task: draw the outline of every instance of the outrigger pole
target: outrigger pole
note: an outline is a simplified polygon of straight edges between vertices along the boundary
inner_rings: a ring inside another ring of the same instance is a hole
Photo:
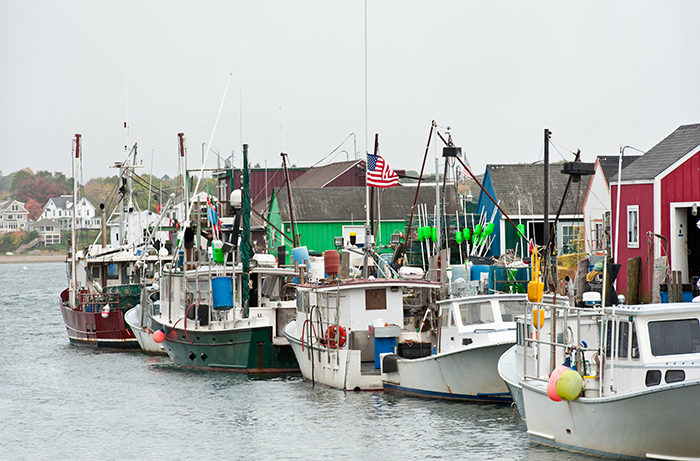
[[[410,235],[414,213],[422,179],[432,137],[433,131],[436,126],[436,122],[431,120],[431,125],[425,151],[420,173],[419,175],[418,182],[414,196],[414,200],[411,209],[411,214],[410,216],[406,234],[407,242]],[[408,245],[404,245],[404,253],[407,246]]]
[[[461,158],[457,155],[457,160],[480,188],[494,204],[501,213],[516,230],[517,234],[521,236],[527,240],[527,238],[508,215],[501,207],[497,201],[491,196],[471,170],[471,168],[465,164]],[[414,203],[411,210],[411,215],[406,235],[410,235],[413,216],[413,212],[417,199],[421,181],[433,131],[436,126],[434,119],[432,122],[425,153],[418,184],[414,199]],[[447,142],[437,129],[436,132],[445,145],[449,145],[448,140]]]

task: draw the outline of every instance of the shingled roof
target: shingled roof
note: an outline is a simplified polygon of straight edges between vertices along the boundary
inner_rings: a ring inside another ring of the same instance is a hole
[[[339,187],[337,188],[298,188],[292,190],[295,221],[303,222],[348,221],[364,222],[366,216],[365,205],[365,187]],[[404,220],[410,213],[410,209],[414,199],[415,187],[392,187],[384,190],[381,200],[381,220]],[[435,201],[435,188],[420,187],[417,203],[426,203],[431,211]],[[289,221],[289,210],[286,189],[281,189],[277,198],[280,214],[283,221]],[[454,214],[457,203],[456,195],[453,188],[447,188],[447,193],[448,213]]]
[[[613,155],[611,156],[598,156],[597,158],[601,165],[605,177],[608,184],[612,181],[617,179],[619,163],[619,155]],[[623,170],[641,157],[641,155],[624,155],[622,166]]]
[[[351,168],[361,163],[364,170],[364,165],[362,160],[353,160],[351,161],[339,162],[333,163],[323,166],[312,167],[304,173],[291,181],[292,188],[310,188],[323,187]]]
[[[56,208],[65,209],[69,208],[69,206],[72,206],[73,200],[73,196],[71,195],[62,195],[58,197],[52,197],[48,200],[54,201],[53,202],[56,207]]]
[[[500,200],[500,205],[508,215],[518,215],[518,201],[520,201],[520,215],[543,215],[544,177],[544,164],[526,164],[502,165],[487,165],[487,171],[493,184],[496,200]],[[560,172],[564,166],[560,164],[550,164],[550,193],[549,212],[551,217],[555,215],[561,201],[569,176]],[[580,182],[572,182],[566,200],[562,209],[562,215],[582,215],[582,205],[591,175],[583,175]]]
[[[693,149],[700,146],[700,124],[682,125],[651,149],[645,154],[622,171],[622,182],[631,181],[652,180],[677,161],[687,154]],[[616,182],[616,177],[612,182]]]

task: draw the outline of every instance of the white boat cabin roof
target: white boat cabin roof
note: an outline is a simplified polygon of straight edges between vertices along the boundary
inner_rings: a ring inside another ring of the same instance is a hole
[[[439,289],[441,285],[440,282],[423,280],[389,279],[377,278],[375,279],[352,279],[329,281],[325,283],[321,284],[306,283],[297,285],[298,289],[316,290],[359,289],[368,287],[375,288],[382,286],[408,287],[419,288],[424,288]]]
[[[689,315],[688,314],[697,316],[700,315],[700,303],[687,303],[672,303],[652,304],[630,305],[620,305],[613,307],[607,305],[604,309],[606,314],[624,315],[635,316],[661,316],[666,317],[673,316],[669,314]]]

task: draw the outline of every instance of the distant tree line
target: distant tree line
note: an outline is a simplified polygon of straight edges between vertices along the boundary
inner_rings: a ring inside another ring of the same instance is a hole
[[[42,214],[44,206],[50,198],[73,193],[73,179],[60,172],[39,171],[35,173],[29,167],[4,176],[0,171],[0,200],[11,198],[16,199],[24,203],[29,213],[29,218],[35,220]],[[165,203],[172,192],[181,197],[182,181],[181,177],[170,178],[167,174],[160,178],[146,174],[137,176],[133,180],[133,198],[138,209],[156,211],[159,205]],[[99,214],[99,203],[105,203],[107,216],[110,216],[119,203],[119,180],[116,176],[94,178],[81,187],[81,193],[96,207]],[[216,181],[210,177],[203,181],[201,188],[215,194]]]

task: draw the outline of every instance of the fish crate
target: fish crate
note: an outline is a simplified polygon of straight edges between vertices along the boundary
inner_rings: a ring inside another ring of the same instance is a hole
[[[397,353],[400,357],[405,358],[412,359],[426,357],[432,355],[432,349],[433,347],[432,342],[414,341],[399,342],[397,348]]]
[[[529,267],[510,268],[505,266],[489,266],[489,287],[493,292],[514,293],[527,293],[527,287],[531,279]]]

